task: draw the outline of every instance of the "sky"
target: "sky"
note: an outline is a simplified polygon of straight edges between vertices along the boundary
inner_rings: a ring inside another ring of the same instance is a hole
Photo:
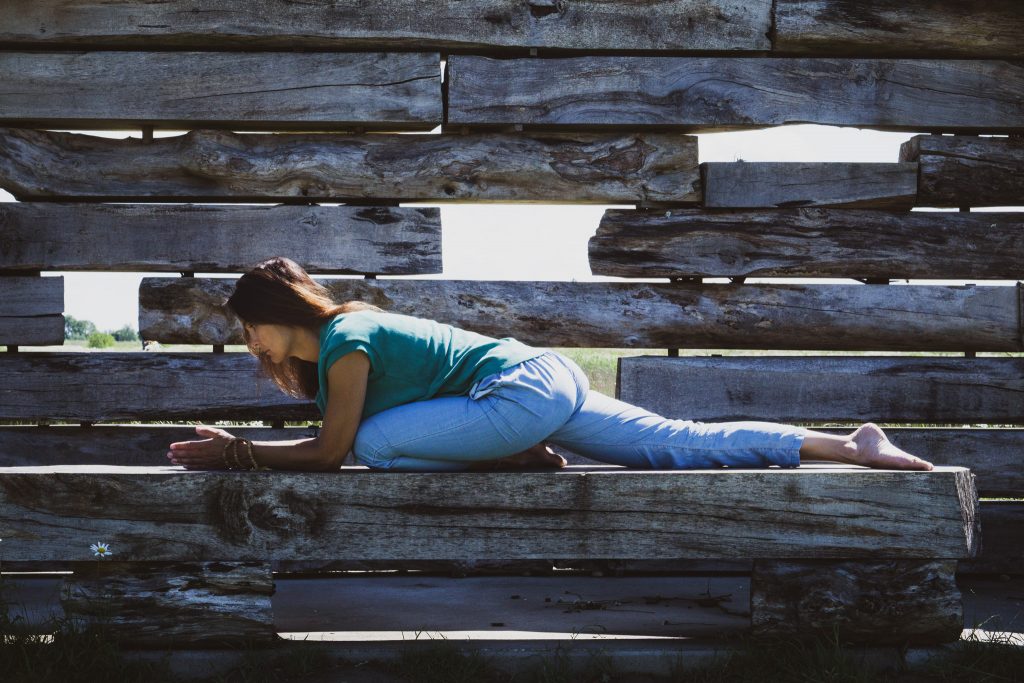
[[[377,276],[381,279],[425,279],[619,281],[623,278],[592,276],[587,259],[587,240],[595,233],[605,208],[632,208],[632,205],[575,205],[459,204],[405,203],[401,206],[439,206],[441,210],[443,274],[404,276]],[[750,131],[698,134],[699,161],[784,161],[897,162],[901,143],[918,133],[800,124]],[[62,275],[65,279],[65,315],[93,321],[100,330],[115,330],[127,325],[138,330],[138,288],[142,277],[176,276],[169,273],[144,273],[138,272],[94,273],[43,271],[43,276]],[[72,131],[110,137],[141,137],[140,130],[124,131]],[[1016,281],[945,281],[933,280],[914,283],[1006,285]],[[825,283],[856,283],[848,279],[789,279],[788,282]],[[976,211],[1024,210],[1024,207],[990,207]],[[198,277],[236,277],[241,274],[219,274],[194,273]],[[156,131],[155,137],[181,135],[186,131]],[[11,195],[0,189],[0,201],[15,201]],[[769,282],[774,280],[748,278],[746,283]],[[634,281],[667,282],[665,278]],[[723,279],[706,279],[710,282],[727,282]],[[334,276],[313,275],[319,279]]]

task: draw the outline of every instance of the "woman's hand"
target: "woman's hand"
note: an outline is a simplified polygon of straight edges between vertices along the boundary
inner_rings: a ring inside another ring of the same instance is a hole
[[[173,465],[182,465],[187,469],[226,469],[223,454],[224,447],[234,437],[225,430],[213,427],[197,426],[196,432],[209,437],[201,440],[170,443],[170,450],[167,455]]]

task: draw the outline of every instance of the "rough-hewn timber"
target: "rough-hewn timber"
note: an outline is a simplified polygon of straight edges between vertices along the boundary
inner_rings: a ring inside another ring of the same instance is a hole
[[[793,123],[806,123],[929,132],[1003,133],[1024,130],[1024,62],[975,60],[602,56],[538,59],[497,59],[483,56],[451,55],[446,64],[447,126],[492,126],[524,125],[531,129],[627,127],[709,132],[758,128]]]
[[[781,52],[863,56],[956,57],[1010,59],[1024,57],[1024,5],[1018,0],[989,0],[983,3],[968,4],[960,0],[931,0],[926,3],[909,4],[895,0],[775,0],[774,49]]]
[[[761,208],[815,206],[908,210],[914,206],[917,181],[917,165],[912,163],[774,162],[708,162],[700,165],[704,192],[703,206],[710,208]]]
[[[1024,212],[981,213],[926,211],[903,212],[848,209],[799,208],[795,209],[716,211],[696,209],[652,210],[606,210],[596,233],[588,242],[589,261],[594,275],[626,277],[825,277],[955,279],[1020,279],[1024,262]]]
[[[184,128],[206,127],[236,130],[324,130],[360,127],[378,130],[430,130],[442,122],[440,58],[438,53],[337,52],[298,52],[256,53],[87,51],[83,52],[0,52],[0,83],[4,83],[4,95],[0,102],[0,121],[5,125],[45,128],[73,127],[122,129],[150,125]]]
[[[28,202],[0,204],[0,229],[5,243],[0,252],[0,272],[9,269],[132,271],[244,272],[266,258],[285,254],[309,272],[338,273],[428,274],[442,272],[440,209],[433,207],[272,206],[130,205],[82,205]]]
[[[1018,293],[1015,287],[909,285],[905,286],[639,283],[579,283],[552,281],[482,281],[321,279],[337,301],[363,300],[389,311],[429,318],[498,338],[510,336],[531,345],[580,347],[904,350],[1022,350],[1017,318]],[[140,285],[140,331],[141,337],[170,343],[241,344],[240,324],[220,306],[234,288],[233,280],[204,278],[144,278]]]
[[[269,561],[275,559],[350,559],[739,558],[957,558],[973,556],[978,551],[977,495],[972,474],[964,467],[939,467],[929,472],[901,472],[830,466],[791,469],[575,472],[572,467],[554,472],[398,473],[343,470],[336,473],[187,471],[179,467],[107,468],[96,466],[0,468],[0,529],[6,560],[93,560],[85,538],[106,541],[119,560]]]
[[[951,207],[1018,206],[1024,204],[1024,138],[918,135],[903,143],[900,148],[900,161],[915,161],[919,164],[918,206]],[[1024,101],[1024,95],[1018,93],[1017,98]]]
[[[909,560],[832,562],[755,560],[751,580],[751,609],[752,631],[755,636],[809,637],[822,636],[844,642],[885,644],[950,642],[959,640],[963,629],[962,597],[955,580],[956,560],[915,561]]]
[[[229,11],[219,0],[122,0],[88,4],[72,0],[6,0],[0,10],[0,43],[64,48],[80,46],[157,49],[364,49],[501,50],[530,48],[597,51],[644,50],[770,50],[771,0],[671,0],[639,4],[630,0],[603,0],[599,2],[557,2],[550,0],[476,0],[468,7],[463,3],[426,3],[421,0],[378,0],[369,6],[351,2],[295,3],[276,0],[233,0]]]
[[[634,203],[645,202],[697,203],[700,199],[697,137],[677,134],[622,133],[506,134],[293,134],[258,135],[196,129],[184,135],[145,141],[9,128],[0,130],[0,185],[21,201],[36,199],[76,199],[96,201],[207,201],[230,202],[280,200],[305,201],[421,201]]]
[[[765,419],[776,422],[845,422],[864,421],[926,423],[1022,423],[1021,395],[1024,390],[1024,358],[969,358],[892,356],[746,357],[644,357],[621,358],[619,362],[618,398],[667,417],[707,421]]]
[[[249,643],[271,644],[276,638],[271,603],[274,587],[270,564],[265,562],[124,562],[113,559],[97,562],[76,562],[73,574],[64,580],[60,601],[66,616],[92,630],[103,630],[113,641],[134,646],[172,649],[187,647],[224,647]]]
[[[58,345],[64,342],[64,278],[60,276],[33,277],[7,276],[0,278],[0,345]],[[9,248],[8,236],[0,219],[0,261]]]

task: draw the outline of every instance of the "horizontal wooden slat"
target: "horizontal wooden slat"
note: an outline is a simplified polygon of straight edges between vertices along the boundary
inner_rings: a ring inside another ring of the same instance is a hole
[[[265,201],[269,200],[334,201],[449,201],[629,203],[645,201],[696,203],[700,198],[697,140],[693,135],[637,133],[611,134],[579,133],[535,135],[505,134],[425,135],[407,134],[292,134],[260,135],[198,129],[181,136],[156,138],[152,142],[20,129],[0,129],[0,185],[19,199],[77,199],[97,201]]]
[[[599,56],[550,59],[497,59],[481,56],[451,55],[446,63],[447,125],[485,126],[520,124],[533,128],[650,127],[709,132],[757,128],[792,123],[807,123],[930,132],[1008,132],[1024,129],[1024,64],[1012,61],[781,58]]]
[[[289,398],[267,379],[258,376],[258,360],[247,353],[148,353],[114,352],[90,353],[21,352],[0,355],[0,419],[21,420],[79,420],[86,421],[187,419],[191,420],[322,419],[313,402]]]
[[[94,466],[0,469],[0,529],[6,560],[91,560],[88,544],[98,538],[108,543],[119,560],[249,560],[349,558],[356,559],[620,558],[642,559],[726,557],[956,558],[973,556],[978,551],[977,498],[970,472],[964,468],[938,468],[930,472],[900,472],[831,467],[719,471],[574,472],[572,468],[546,473],[393,473],[344,470],[337,473],[231,473],[162,468],[105,468]],[[699,507],[680,502],[700,499]],[[763,494],[751,501],[750,490]]]
[[[64,340],[64,278],[60,276],[34,277],[0,276],[0,345],[61,345]],[[10,247],[5,227],[0,220],[0,240],[4,243],[0,249],[0,260]]]
[[[850,209],[798,208],[794,209],[718,211],[679,208],[670,211],[606,210],[587,248],[593,275],[626,277],[824,277],[962,279],[1016,279],[1024,276],[1024,213],[981,213],[926,211],[900,212]]]
[[[1024,7],[1019,0],[991,0],[969,6],[956,0],[910,4],[896,0],[775,0],[774,50],[795,53],[836,54],[855,54],[861,56],[958,56],[976,58],[1024,58]]]
[[[977,137],[918,135],[903,143],[900,148],[900,161],[915,161],[919,166],[918,206],[950,207],[1016,206],[1024,204],[1024,137]],[[1024,101],[1018,90],[1017,101]]]
[[[1024,422],[1021,397],[1024,392],[1024,358],[874,357],[646,357],[620,358],[617,390],[620,399],[668,417],[704,421],[765,420],[777,422],[837,422],[866,421],[885,422],[1017,424]]]
[[[393,312],[429,318],[498,338],[510,336],[532,345],[577,347],[904,350],[1021,350],[1016,287],[904,285],[757,285],[657,283],[582,283],[547,281],[480,281],[319,279],[337,301],[359,299]],[[140,285],[140,333],[143,338],[172,343],[242,344],[240,325],[220,305],[234,289],[234,281],[222,278],[143,278]]]
[[[154,125],[189,128],[212,127],[240,130],[317,130],[359,127],[382,130],[431,130],[442,121],[440,58],[437,52],[413,53],[296,53],[141,52],[103,51],[54,53],[34,52],[0,52],[0,80],[6,88],[0,103],[0,121],[7,125],[38,127],[82,127],[92,129],[136,127]]]
[[[908,209],[914,206],[917,182],[917,164],[911,163],[771,162],[709,162],[701,164],[705,207],[756,208],[773,207],[824,206],[859,208]]]
[[[982,550],[975,558],[958,560],[958,571],[965,573],[991,573],[1024,574],[1024,545],[1020,542],[1024,534],[1024,503],[1017,501],[984,501],[979,507],[981,524]]]
[[[6,0],[0,11],[0,43],[54,47],[95,46],[124,48],[255,49],[279,48],[290,49],[469,49],[546,48],[597,51],[666,49],[671,50],[769,50],[771,0],[666,0],[653,4],[638,4],[629,0],[604,0],[598,4],[539,0],[476,0],[472,3],[426,3],[421,0],[379,0],[371,5],[350,2],[312,3],[285,3],[262,0],[233,0],[228,11],[219,0],[166,0],[159,2],[80,3],[74,0]]]
[[[176,205],[83,205],[44,203],[0,203],[0,229],[6,244],[0,255],[0,272],[6,269],[243,272],[264,259],[285,253],[309,272],[349,273],[425,274],[442,272],[440,208],[432,207],[275,206],[271,207]]]
[[[94,425],[89,427],[67,426],[0,426],[0,467],[81,464],[132,466],[168,464],[165,455],[170,442],[200,439],[193,426]],[[937,464],[968,467],[976,476],[979,496],[1024,496],[1024,429],[886,428],[886,433],[897,446]],[[225,426],[231,434],[257,441],[277,441],[316,437],[316,428],[292,427],[284,428]],[[572,464],[603,468],[614,467],[554,446]],[[825,433],[849,434],[851,429],[822,428]],[[356,465],[350,452],[342,464]]]

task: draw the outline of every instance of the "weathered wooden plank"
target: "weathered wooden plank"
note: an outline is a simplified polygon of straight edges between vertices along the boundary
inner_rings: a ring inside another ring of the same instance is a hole
[[[269,561],[276,559],[382,559],[707,558],[837,557],[849,559],[956,558],[973,556],[978,551],[977,496],[972,474],[965,468],[939,467],[930,472],[885,471],[835,466],[743,470],[574,472],[572,467],[553,472],[460,473],[354,472],[348,469],[335,473],[190,471],[174,467],[108,468],[97,466],[0,468],[0,529],[6,560],[92,560],[85,538],[106,541],[119,560]],[[700,508],[680,502],[700,499]]]
[[[945,643],[960,640],[963,628],[962,596],[955,580],[956,560],[917,561],[913,560],[826,562],[812,560],[798,561],[755,561],[751,579],[751,612],[752,634],[757,637],[830,637],[844,643],[901,644]]]
[[[60,600],[66,616],[89,632],[98,632],[113,641],[125,645],[166,649],[201,647],[226,647],[243,644],[270,644],[276,639],[271,602],[274,586],[269,562],[234,563],[220,562],[185,563],[149,562],[126,562],[108,559],[102,562],[77,562],[73,575],[65,578]]]
[[[100,201],[265,201],[269,199],[312,201],[425,201],[634,203],[643,201],[695,203],[700,200],[697,137],[674,134],[622,133],[416,135],[412,134],[295,134],[255,135],[196,129],[184,135],[145,141],[9,128],[0,130],[0,185],[20,200],[61,198]]]
[[[697,209],[605,211],[595,235],[588,241],[589,264],[594,275],[629,277],[834,277],[950,279],[1018,279],[1024,262],[1024,213],[1006,212],[877,211],[850,209],[797,208],[766,211],[713,211]]]
[[[482,281],[321,279],[337,301],[359,299],[393,312],[426,317],[498,338],[510,335],[531,345],[576,347],[933,350],[1021,350],[1016,287],[997,287],[910,285],[905,286],[639,283],[581,283],[550,281]],[[166,343],[242,344],[240,324],[220,306],[234,288],[233,280],[204,278],[143,278],[140,285],[140,335]]]
[[[667,0],[654,4],[638,4],[625,0],[562,3],[549,0],[475,0],[469,8],[462,3],[424,3],[419,0],[379,0],[369,7],[355,3],[298,4],[268,0],[235,0],[227,11],[218,0],[123,0],[84,4],[75,0],[7,0],[0,9],[0,43],[17,46],[74,47],[234,49],[487,49],[532,48],[597,51],[644,50],[770,50],[771,0]]]
[[[903,143],[900,148],[900,161],[913,161],[919,164],[918,205],[939,207],[986,206],[1012,206],[1024,204],[1024,138],[944,136],[936,135],[918,135]]]
[[[1021,398],[1024,387],[1024,358],[991,358],[827,356],[815,357],[645,357],[620,358],[618,370],[618,398],[667,417],[707,421],[754,420],[761,419],[778,422],[829,422],[880,421],[888,422],[1018,424],[1024,421]]]
[[[64,342],[64,278],[60,276],[32,277],[6,276],[0,278],[0,345],[58,345]],[[9,246],[8,237],[0,222],[0,260]]]
[[[704,190],[703,206],[711,208],[746,208],[822,206],[908,210],[914,206],[917,188],[917,167],[914,163],[774,162],[708,162],[701,164],[702,183]]]
[[[618,126],[709,132],[757,128],[792,123],[807,123],[930,132],[1009,132],[1024,129],[1024,64],[1016,61],[884,59],[602,56],[539,59],[500,59],[468,55],[450,55],[446,63],[447,125],[492,126],[518,124],[537,129],[546,127],[603,128]]]
[[[21,420],[80,420],[93,422],[119,420],[290,420],[321,419],[313,401],[302,401],[287,396],[266,378],[260,376],[258,360],[247,353],[143,353],[121,352],[85,353],[20,352],[0,356],[0,419]]]
[[[359,127],[380,130],[430,130],[442,122],[440,54],[428,52],[259,53],[98,51],[94,52],[0,52],[0,80],[6,88],[0,103],[0,121],[6,125],[36,127],[74,127],[119,129],[152,125],[186,128],[209,127],[237,130],[317,130]]]
[[[981,526],[984,540],[983,549],[975,558],[958,560],[958,571],[965,573],[989,573],[1024,574],[1024,545],[1020,542],[1024,534],[1024,503],[1017,501],[985,501],[980,507]]]
[[[309,272],[343,273],[429,274],[442,272],[440,209],[435,207],[275,206],[128,205],[80,205],[45,203],[0,203],[0,230],[5,238],[0,254],[0,272],[9,269],[135,271],[243,272],[259,261],[285,253]]]
[[[994,0],[969,6],[958,0],[942,0],[910,5],[896,0],[860,0],[854,3],[841,0],[777,0],[774,6],[773,48],[779,52],[830,55],[997,58],[1024,58],[1024,43],[1019,39],[1024,32],[1024,6],[1017,0]]]
[[[86,427],[49,425],[45,427],[31,426],[0,426],[0,467],[81,464],[145,466],[167,464],[165,453],[170,443],[198,438],[192,425],[98,425]],[[1024,429],[1005,428],[960,429],[954,428],[886,428],[887,435],[900,447],[909,452],[921,454],[935,464],[968,467],[977,478],[977,487],[981,496],[1007,496],[1024,497]],[[284,428],[231,426],[226,428],[231,434],[257,441],[276,441],[315,437],[318,430],[314,427],[294,427]],[[554,446],[554,450],[565,456],[570,464],[602,468],[615,467]],[[849,434],[851,429],[821,428],[826,433]],[[342,465],[356,465],[350,452]]]

